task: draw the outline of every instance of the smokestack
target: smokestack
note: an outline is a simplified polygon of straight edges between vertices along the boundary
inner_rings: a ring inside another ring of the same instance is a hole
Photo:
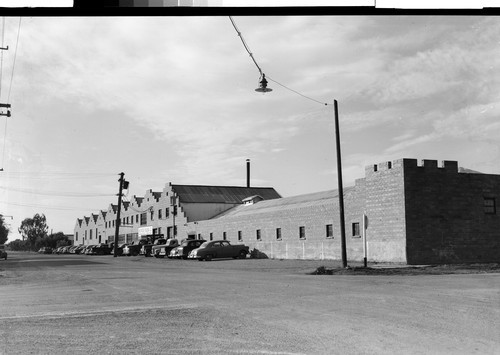
[[[247,188],[250,188],[250,159],[246,159],[247,175]]]

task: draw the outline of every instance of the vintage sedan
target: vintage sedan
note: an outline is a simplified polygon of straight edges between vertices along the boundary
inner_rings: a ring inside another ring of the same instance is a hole
[[[249,251],[249,247],[242,244],[236,245],[231,245],[229,241],[225,240],[219,240],[215,241],[209,241],[204,243],[198,248],[193,250],[189,253],[188,258],[193,259],[197,259],[200,261],[204,260],[209,261],[216,258],[238,258],[245,259]]]
[[[168,255],[168,258],[178,258],[187,259],[190,252],[195,249],[200,247],[204,242],[207,242],[204,240],[198,239],[186,239],[182,241],[181,245],[176,247],[172,249]]]
[[[162,258],[166,255],[168,256],[171,250],[176,247],[180,245],[177,239],[171,238],[166,240],[164,239],[157,240],[158,244],[152,246],[151,252],[151,256],[152,255],[158,258]]]

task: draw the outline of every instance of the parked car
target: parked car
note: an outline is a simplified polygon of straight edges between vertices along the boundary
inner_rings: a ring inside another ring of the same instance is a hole
[[[73,253],[76,254],[80,254],[84,248],[86,246],[82,245],[80,245],[76,246],[73,250]]]
[[[206,241],[204,240],[188,239],[184,239],[180,245],[172,249],[168,255],[169,258],[178,258],[187,259],[190,252],[195,249],[200,247]]]
[[[5,245],[0,245],[0,259],[8,260],[7,259],[8,254],[5,250]]]
[[[109,246],[110,245],[104,244],[97,244],[99,245],[95,245],[91,248],[90,249],[88,253],[90,255],[109,255],[111,250]]]
[[[89,255],[92,249],[95,245],[87,245],[82,251],[81,253],[84,254]]]
[[[140,252],[143,245],[147,243],[146,240],[140,240],[137,243],[133,242],[123,248],[123,255],[131,256],[135,256],[139,255]]]
[[[120,256],[124,255],[123,252],[124,248],[130,244],[124,243],[117,245],[117,256]],[[114,255],[114,245],[113,247],[110,243],[110,249],[111,247],[110,254],[113,255]]]
[[[154,246],[161,245],[165,245],[166,241],[166,239],[162,237],[155,239],[149,238],[145,239],[140,250],[140,255],[144,255],[145,257],[152,256],[152,249]]]
[[[159,258],[163,258],[167,255],[168,256],[171,250],[176,247],[180,245],[177,239],[171,238],[166,240],[165,239],[161,239],[157,240],[158,244],[153,245],[151,251],[151,255],[156,257]]]
[[[242,244],[236,245],[231,245],[229,241],[225,240],[219,240],[213,241],[204,242],[199,248],[192,250],[188,256],[188,258],[209,261],[216,258],[240,258],[245,259],[249,251],[249,247]]]
[[[43,254],[51,254],[52,252],[52,248],[48,247],[41,247],[38,251],[38,253]]]

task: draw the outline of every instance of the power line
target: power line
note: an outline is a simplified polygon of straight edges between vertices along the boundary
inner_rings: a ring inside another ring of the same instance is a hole
[[[259,71],[262,77],[263,72],[262,70],[255,59],[252,52],[251,52],[242,35],[242,34],[237,27],[235,22],[232,18],[230,15],[229,18],[234,28],[241,40],[246,50],[255,64]],[[268,76],[267,77],[267,78],[286,89],[295,93],[305,98],[320,104],[324,105],[328,105],[328,103],[319,101],[303,94],[284,85],[272,79]]]
[[[80,172],[76,173],[66,172],[6,172],[1,175],[6,176],[10,178],[35,179],[42,180],[48,179],[52,180],[57,179],[65,180],[82,179],[88,179],[109,177],[117,175],[113,173],[84,173]]]
[[[19,19],[19,23],[17,36],[15,48],[13,64],[11,77],[8,95],[7,102],[9,102],[10,98],[11,91],[14,73],[15,66],[17,53],[19,38],[20,34],[21,22],[21,16]]]
[[[2,82],[3,70],[3,53],[4,43],[5,25],[5,17],[3,17],[2,20],[2,40],[1,44],[2,48],[0,58],[0,99],[1,97]]]
[[[15,48],[14,58],[11,77],[8,94],[7,103],[9,102],[10,98],[13,80],[14,74],[15,65],[16,61],[18,45],[20,32],[21,22],[21,16],[19,19],[19,23],[17,36]],[[5,158],[5,153],[6,149],[5,149],[7,137],[8,115],[5,119],[4,134],[4,138],[2,156],[2,171],[4,166]],[[1,72],[0,74],[0,94],[1,92]],[[3,33],[2,35],[2,48],[3,46]],[[3,62],[3,51],[2,53],[2,64]],[[1,98],[1,93],[0,96]]]
[[[45,205],[29,204],[25,204],[10,202],[1,202],[7,205],[17,206],[22,207],[28,207],[44,209],[62,210],[73,211],[80,211],[82,210],[81,206],[80,208],[66,207],[59,207],[51,205]],[[98,209],[93,209],[96,210]]]
[[[32,194],[52,196],[63,197],[106,197],[115,196],[112,194],[97,194],[89,193],[69,192],[47,191],[39,191],[32,189],[13,188],[9,188],[4,186],[0,186],[0,190],[1,189],[9,191],[13,191]]]

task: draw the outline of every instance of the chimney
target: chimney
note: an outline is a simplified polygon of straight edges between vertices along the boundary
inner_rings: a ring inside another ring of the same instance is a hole
[[[250,159],[246,159],[247,175],[247,188],[250,188]]]

